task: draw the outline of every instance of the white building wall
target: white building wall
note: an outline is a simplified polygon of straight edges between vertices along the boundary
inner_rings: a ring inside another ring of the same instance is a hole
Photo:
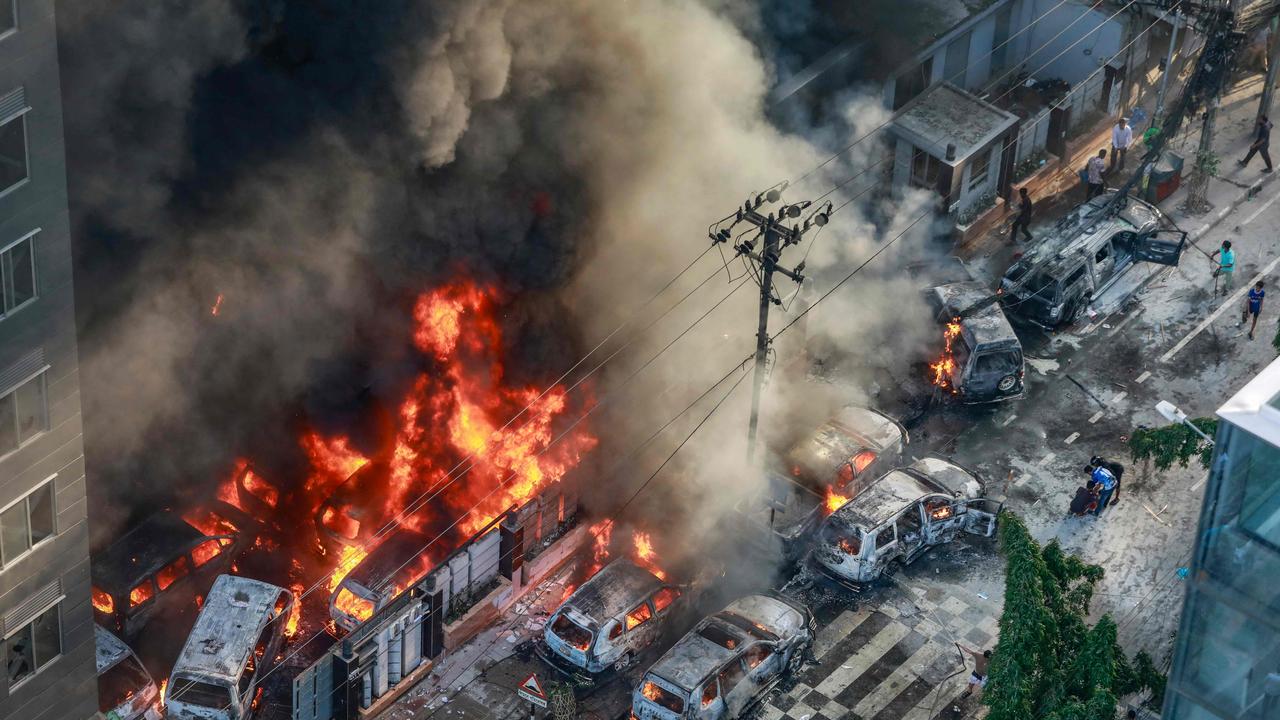
[[[1100,11],[1091,9],[1079,2],[1069,2],[1056,7],[1061,0],[1028,0],[1028,4],[1034,4],[1033,17],[1043,16],[1028,34],[1032,54],[1025,59],[1027,71],[1037,78],[1060,78],[1073,85],[1084,79],[1116,55],[1122,46],[1125,26],[1124,15],[1119,15],[1113,20],[1108,19],[1116,10]]]

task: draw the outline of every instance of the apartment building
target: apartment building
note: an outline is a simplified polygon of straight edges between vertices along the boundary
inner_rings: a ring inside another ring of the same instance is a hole
[[[0,0],[0,632],[4,662],[0,678],[0,718],[28,720],[83,720],[97,713],[93,620],[89,594],[89,567],[84,460],[83,456],[60,84],[53,0]]]

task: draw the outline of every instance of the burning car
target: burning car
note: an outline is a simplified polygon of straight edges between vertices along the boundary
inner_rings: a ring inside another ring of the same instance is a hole
[[[668,583],[626,558],[620,558],[607,565],[573,592],[548,619],[544,631],[545,646],[538,646],[539,655],[554,667],[573,675],[600,673],[610,669],[620,671],[630,666],[641,651],[655,643],[674,617],[687,607],[684,588]]]
[[[1000,505],[981,497],[982,485],[976,474],[944,459],[926,456],[908,466],[891,471],[829,516],[820,528],[813,555],[820,568],[838,580],[854,582],[869,582],[877,578],[892,561],[910,563],[934,546],[952,542],[960,531],[986,537],[994,536]]]
[[[159,710],[159,691],[155,682],[129,646],[109,631],[95,624],[96,667],[100,712],[108,717],[120,720],[160,720],[162,716]]]
[[[634,691],[631,717],[637,720],[675,720],[683,718],[710,720],[739,717],[763,698],[779,680],[799,667],[814,640],[815,628],[811,613],[804,607],[777,596],[752,595],[733,602],[723,610],[702,620],[658,660],[646,673]]]
[[[1022,346],[1011,325],[990,291],[977,281],[962,281],[929,288],[927,295],[936,317],[943,326],[946,347],[941,359],[930,365],[934,385],[950,391],[963,403],[986,403],[1014,399],[1023,396],[1025,370]]]
[[[165,702],[168,717],[183,720],[248,720],[256,711],[262,692],[259,681],[276,661],[282,644],[285,622],[274,622],[288,611],[295,599],[288,590],[246,578],[223,574],[214,584],[173,669],[169,694]]]
[[[175,615],[192,611],[192,600],[206,593],[218,575],[228,570],[232,562],[250,543],[249,534],[238,530],[251,520],[231,508],[219,507],[220,516],[210,511],[203,516],[210,524],[205,533],[171,511],[163,511],[150,516],[109,547],[91,562],[92,584],[91,592],[96,621],[130,640],[154,617]]]
[[[331,617],[337,626],[347,631],[353,629],[419,579],[432,568],[433,564],[426,552],[431,544],[431,538],[421,533],[402,527],[393,531],[351,570],[332,591],[329,604]]]

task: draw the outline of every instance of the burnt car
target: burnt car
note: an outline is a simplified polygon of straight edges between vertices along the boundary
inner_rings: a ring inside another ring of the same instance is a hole
[[[597,674],[609,670],[620,671],[630,666],[640,652],[654,644],[676,617],[687,609],[686,588],[668,583],[626,558],[620,558],[607,565],[573,592],[548,619],[538,653],[546,662],[561,671],[574,676]]]
[[[994,301],[992,292],[976,281],[963,281],[930,288],[926,294],[938,320],[948,338],[949,354],[935,371],[942,375],[935,380],[941,385],[953,391],[954,397],[966,404],[997,402],[1023,397],[1024,391],[1025,364],[1021,343],[999,304]]]
[[[344,577],[331,594],[329,603],[330,615],[337,627],[349,632],[432,569],[433,565],[427,552],[432,540],[428,536],[401,526],[390,533]]]
[[[276,586],[242,577],[222,575],[214,584],[173,668],[168,696],[165,701],[166,715],[172,720],[248,720],[256,713],[262,691],[260,680],[268,674],[280,655],[285,623],[282,617],[295,599],[291,592]]]
[[[96,671],[100,713],[115,720],[161,720],[159,690],[152,677],[129,646],[109,631],[95,624]]]
[[[1002,303],[1012,313],[1047,328],[1069,324],[1088,311],[1089,307],[1141,261],[1176,267],[1186,243],[1187,233],[1177,229],[1152,205],[1136,198],[1126,198],[1117,213],[1103,209],[1116,197],[1112,190],[1077,207],[1034,241],[1028,250],[1006,272],[1002,280]],[[1125,297],[1117,297],[1113,300],[1118,304]]]
[[[219,524],[225,532],[206,534],[171,511],[162,511],[152,515],[91,560],[91,597],[97,622],[128,640],[136,639],[142,629],[153,617],[164,616],[167,623],[174,623],[177,616],[190,613],[193,617],[197,598],[205,594],[219,575],[229,569],[233,561],[251,542],[250,533],[237,530],[252,521],[232,508],[220,507],[220,511],[232,517],[231,522]]]
[[[813,556],[820,569],[840,581],[861,583],[876,580],[892,562],[910,563],[933,547],[953,541],[961,531],[990,538],[995,532],[1000,505],[982,497],[982,482],[976,474],[948,460],[936,457],[924,457],[907,466],[889,472],[829,516],[818,531]]]
[[[396,513],[388,509],[383,501],[386,478],[391,471],[385,460],[379,459],[362,466],[346,480],[335,488],[316,509],[313,518],[319,540],[329,549],[340,550],[343,546],[367,547],[377,541],[378,534],[395,518]]]
[[[752,595],[729,604],[725,609],[702,620],[658,660],[645,674],[633,692],[631,717],[640,720],[676,720],[680,719],[715,720],[739,717],[756,705],[782,678],[796,670],[810,651],[816,633],[813,618],[807,608],[779,596]]]

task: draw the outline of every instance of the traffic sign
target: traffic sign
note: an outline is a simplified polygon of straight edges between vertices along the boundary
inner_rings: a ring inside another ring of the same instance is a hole
[[[540,684],[535,674],[530,674],[520,685],[517,689],[519,697],[523,698],[536,705],[543,708],[547,707],[547,697]]]

